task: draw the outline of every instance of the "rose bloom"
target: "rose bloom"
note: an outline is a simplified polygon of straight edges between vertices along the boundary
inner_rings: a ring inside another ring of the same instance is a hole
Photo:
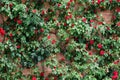
[[[0,28],[0,33],[3,37],[5,34],[5,30],[2,28]]]
[[[90,44],[93,45],[94,44],[94,40],[90,40]]]
[[[101,56],[104,55],[105,51],[104,53],[104,50],[101,50],[100,53]]]
[[[22,24],[22,20],[19,20],[18,18],[17,22],[18,24]]]
[[[38,79],[34,76],[33,75],[32,80],[36,80]]]
[[[102,48],[102,44],[98,43],[100,44],[97,45],[100,50]]]

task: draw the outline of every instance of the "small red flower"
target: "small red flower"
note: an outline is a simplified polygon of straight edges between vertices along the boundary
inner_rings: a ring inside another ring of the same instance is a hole
[[[12,2],[11,4],[10,2],[9,7],[12,8],[13,6]]]
[[[100,43],[97,45],[100,50],[102,48],[102,44]]]
[[[68,38],[64,39],[67,41],[65,42],[69,42],[70,39]]]
[[[104,55],[105,51],[104,53],[104,50],[101,50],[100,53],[101,56]]]
[[[118,75],[118,71],[114,71],[113,74],[114,75]]]
[[[64,26],[67,26],[67,23],[64,23]]]
[[[50,80],[47,78],[45,78],[45,80]]]
[[[67,6],[70,6],[71,2],[69,2],[68,1]]]
[[[66,6],[66,9],[69,9],[69,6]]]
[[[45,11],[43,9],[41,13],[43,16],[45,13]]]
[[[16,46],[18,50],[20,48],[22,47],[19,45]]]
[[[50,39],[52,37],[49,35],[48,34],[47,39]]]
[[[117,9],[116,7],[116,12],[120,12],[120,7],[118,7]]]
[[[58,3],[57,6],[60,7],[61,5],[62,4]]]
[[[94,44],[94,40],[90,40],[90,44],[93,45]]]
[[[97,3],[100,4],[101,2],[101,0],[97,0]]]
[[[115,0],[118,2],[120,2],[120,0]]]
[[[56,43],[56,40],[52,40],[51,43],[54,44]]]
[[[31,11],[34,13],[36,13],[38,11],[35,9]]]
[[[0,28],[0,33],[3,37],[5,34],[5,30],[2,28]]]
[[[56,77],[54,77],[54,80],[58,80],[58,78]]]
[[[73,27],[74,27],[74,24],[70,25]]]
[[[85,24],[87,20],[88,19],[84,18],[82,20]]]
[[[44,17],[44,21],[48,21],[50,19],[46,17],[45,19]]]
[[[71,2],[73,2],[73,0],[68,1]]]
[[[22,20],[19,20],[18,18],[17,22],[18,24],[22,24]]]
[[[40,32],[44,32],[44,29],[42,28],[41,27]]]
[[[32,80],[36,80],[38,79],[34,76],[33,75]]]
[[[120,61],[119,60],[117,60],[113,62],[115,63],[113,64],[118,64]]]
[[[112,3],[112,0],[109,0],[110,3]]]
[[[13,34],[11,33],[8,35],[11,37],[13,37]]]
[[[93,23],[95,21],[91,19],[90,22]]]
[[[89,54],[90,55],[94,54],[90,51]]]
[[[44,72],[41,72],[40,75],[42,77],[44,77]]]
[[[120,27],[120,22],[116,22],[118,23],[116,25]]]

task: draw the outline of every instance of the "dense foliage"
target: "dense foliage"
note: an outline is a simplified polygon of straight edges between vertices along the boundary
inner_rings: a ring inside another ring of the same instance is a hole
[[[6,20],[4,20],[3,24],[0,24],[0,52],[1,50],[0,57],[0,80],[57,80],[119,80],[120,72],[120,33],[120,0],[48,0],[44,1],[44,0],[31,1],[27,0],[24,4],[19,0],[0,0],[0,14],[4,16]],[[53,56],[53,58],[45,62],[45,65],[50,67],[53,70],[50,76],[44,78],[44,71],[40,73],[36,67],[37,63],[49,57],[49,56]],[[59,65],[54,55],[58,53],[61,53],[65,55],[66,59],[62,59],[62,61]],[[22,70],[25,68],[33,68],[33,73],[27,77],[22,74]],[[50,34],[54,34],[55,35],[54,39]],[[65,60],[69,61],[69,64],[65,62]]]

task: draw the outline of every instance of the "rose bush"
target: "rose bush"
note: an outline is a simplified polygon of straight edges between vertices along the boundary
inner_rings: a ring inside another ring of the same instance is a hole
[[[0,15],[2,15],[0,26],[0,52],[1,50],[0,59],[0,80],[119,80],[120,72],[120,32],[120,0],[36,0],[38,1],[32,0],[1,0],[0,5]],[[36,65],[40,62],[50,68],[52,71],[46,76],[47,71],[43,70],[40,70]],[[65,55],[59,60],[54,56],[58,53]],[[28,75],[24,75],[24,69],[30,70]]]

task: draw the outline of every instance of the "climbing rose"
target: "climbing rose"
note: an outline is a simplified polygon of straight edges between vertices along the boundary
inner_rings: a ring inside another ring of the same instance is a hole
[[[44,77],[44,72],[41,72],[40,75],[42,77]]]
[[[85,24],[87,20],[88,19],[84,18],[82,20]]]
[[[32,79],[33,80],[37,80],[37,78],[33,76]]]
[[[22,24],[22,20],[19,20],[18,18],[17,22],[18,24]]]
[[[113,73],[112,80],[116,80],[118,77],[118,71],[114,71]]]
[[[101,50],[100,53],[101,56],[104,55],[105,51],[104,53],[104,50]]]
[[[100,50],[102,48],[102,44],[98,43],[100,44],[97,45]]]
[[[34,13],[36,13],[38,11],[35,9],[31,11]]]
[[[0,33],[3,37],[5,34],[5,30],[2,28],[0,28]]]
[[[93,45],[94,44],[94,40],[90,40],[90,44]]]
[[[117,2],[120,2],[120,0],[117,0]]]
[[[120,22],[116,22],[118,23],[116,25],[120,27]]]
[[[54,44],[56,43],[56,40],[52,40],[51,43]]]
[[[9,36],[12,37],[13,35],[14,34],[10,33]]]
[[[41,27],[40,32],[44,32],[44,29],[42,28]]]
[[[52,37],[49,35],[48,34],[47,39],[50,39]]]
[[[47,78],[45,78],[45,80],[50,80]]]
[[[100,4],[101,2],[101,0],[97,0],[97,3]]]

